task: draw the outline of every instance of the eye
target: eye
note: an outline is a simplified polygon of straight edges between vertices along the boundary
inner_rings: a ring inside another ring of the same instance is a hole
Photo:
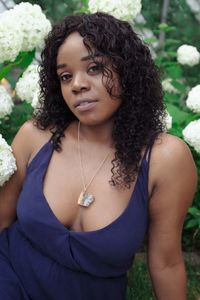
[[[68,73],[64,73],[64,74],[59,75],[59,80],[62,81],[69,81],[71,79],[72,75]]]
[[[97,64],[91,66],[90,68],[89,66],[88,72],[93,74],[94,73],[98,73],[102,72],[103,68],[103,65],[99,63],[95,63]]]

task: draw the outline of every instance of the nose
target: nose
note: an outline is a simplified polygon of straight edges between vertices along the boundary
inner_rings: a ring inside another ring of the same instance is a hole
[[[72,91],[75,95],[76,94],[80,92],[87,91],[90,89],[90,84],[88,80],[84,74],[79,73],[73,76],[72,85]]]

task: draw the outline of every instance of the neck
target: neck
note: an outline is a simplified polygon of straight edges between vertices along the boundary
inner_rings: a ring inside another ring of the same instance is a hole
[[[111,147],[113,143],[112,136],[112,129],[113,125],[110,121],[109,123],[98,125],[94,125],[90,126],[80,123],[80,137],[84,138],[88,143],[103,144],[103,145]]]

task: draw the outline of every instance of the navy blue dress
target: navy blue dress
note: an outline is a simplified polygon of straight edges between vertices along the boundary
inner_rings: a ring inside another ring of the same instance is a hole
[[[43,179],[53,152],[53,146],[50,140],[39,151],[28,166],[24,184],[17,205],[17,221],[0,234],[0,300],[108,300],[124,300],[127,286],[127,272],[133,263],[134,255],[141,246],[145,235],[148,223],[148,162],[145,155],[142,161],[134,191],[127,207],[118,218],[108,225],[101,229],[88,232],[79,232],[68,229],[58,220],[49,206],[43,193]]]

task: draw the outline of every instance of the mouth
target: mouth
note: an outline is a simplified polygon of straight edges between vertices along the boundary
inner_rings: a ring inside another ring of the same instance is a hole
[[[75,104],[74,103],[74,107],[80,111],[86,111],[91,109],[96,105],[97,101],[98,100],[84,99],[80,99],[82,100],[77,100]]]
[[[82,107],[89,105],[92,103],[96,103],[97,101],[98,100],[87,99],[83,99],[81,100],[77,100],[74,106],[75,108]]]
[[[80,107],[78,106],[83,106],[87,105],[91,103],[98,102],[96,100],[86,99],[80,99],[82,100],[77,100],[75,104],[74,105],[75,108]]]

